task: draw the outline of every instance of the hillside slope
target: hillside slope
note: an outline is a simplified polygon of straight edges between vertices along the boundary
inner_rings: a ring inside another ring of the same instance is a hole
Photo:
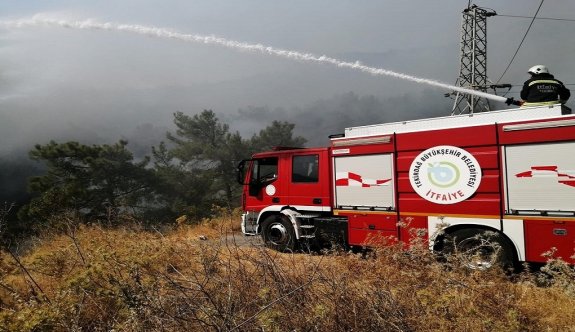
[[[436,331],[440,330],[495,331],[573,331],[575,324],[575,287],[573,270],[556,261],[548,267],[555,278],[544,281],[534,275],[522,275],[511,281],[501,272],[460,273],[450,262],[439,265],[423,244],[414,243],[409,251],[396,247],[378,248],[366,255],[335,251],[322,254],[283,254],[233,239],[240,236],[230,226],[238,219],[230,216],[195,226],[183,226],[166,232],[141,230],[134,227],[107,229],[97,226],[76,226],[68,224],[61,233],[48,235],[37,243],[31,251],[18,257],[4,250],[0,256],[0,330],[17,331],[104,331]]]

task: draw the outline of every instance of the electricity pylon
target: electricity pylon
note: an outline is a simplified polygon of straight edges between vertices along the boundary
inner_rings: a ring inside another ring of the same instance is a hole
[[[472,5],[464,10],[461,29],[460,64],[459,76],[456,82],[457,86],[486,92],[488,87],[487,72],[487,17],[497,15],[494,11],[485,9]],[[488,100],[474,95],[457,92],[453,92],[455,99],[451,115],[488,111],[490,110],[490,105]]]

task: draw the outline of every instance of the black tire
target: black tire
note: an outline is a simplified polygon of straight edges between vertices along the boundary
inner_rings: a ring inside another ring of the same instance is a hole
[[[481,229],[471,229],[460,229],[445,235],[440,247],[442,253],[453,256],[466,268],[470,270],[487,270],[498,267],[507,270],[514,268],[514,250],[512,244],[500,232]]]
[[[273,215],[268,217],[262,222],[261,229],[261,233],[264,244],[268,247],[277,250],[281,252],[292,251],[296,248],[296,239],[294,230],[292,224],[286,216],[280,215]]]

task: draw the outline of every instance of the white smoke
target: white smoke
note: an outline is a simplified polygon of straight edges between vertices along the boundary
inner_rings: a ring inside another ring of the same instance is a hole
[[[52,26],[76,29],[121,31],[134,33],[151,37],[167,39],[172,39],[189,42],[217,45],[233,49],[256,52],[302,61],[329,64],[342,68],[357,70],[377,76],[388,76],[455,91],[501,102],[505,102],[507,98],[451,85],[434,80],[416,77],[411,75],[404,74],[381,68],[372,67],[364,65],[359,62],[347,62],[323,55],[319,56],[309,53],[280,49],[260,44],[253,44],[225,39],[218,37],[179,33],[169,29],[136,25],[109,23],[100,23],[93,20],[71,21],[47,18],[40,16],[34,16],[33,18],[7,21],[0,21],[0,27],[11,28],[21,28],[43,26],[51,27]]]

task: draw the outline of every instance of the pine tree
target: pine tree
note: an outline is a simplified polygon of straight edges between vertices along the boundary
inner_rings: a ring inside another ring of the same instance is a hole
[[[135,163],[132,153],[126,148],[127,142],[122,140],[112,145],[84,145],[77,142],[57,143],[53,141],[45,145],[37,145],[30,153],[31,159],[46,163],[47,174],[31,178],[29,182],[29,189],[36,195],[22,213],[35,219],[42,219],[66,211],[72,211],[86,216],[99,217],[116,217],[120,213],[139,214],[155,200],[153,188],[156,183],[155,176],[152,170],[148,169],[149,158]]]

